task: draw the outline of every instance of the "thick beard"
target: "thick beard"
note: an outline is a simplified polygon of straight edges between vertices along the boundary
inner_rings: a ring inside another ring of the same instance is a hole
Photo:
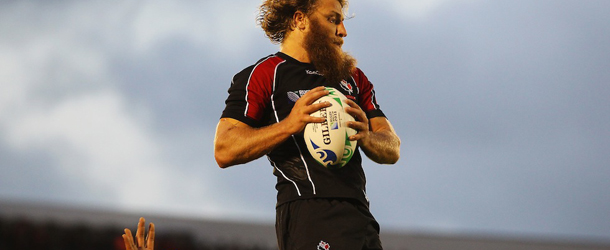
[[[324,76],[330,84],[338,83],[345,79],[349,79],[356,66],[357,60],[350,55],[342,50],[336,43],[342,41],[324,33],[320,23],[317,20],[311,19],[311,30],[305,37],[304,42],[304,46],[314,67]]]

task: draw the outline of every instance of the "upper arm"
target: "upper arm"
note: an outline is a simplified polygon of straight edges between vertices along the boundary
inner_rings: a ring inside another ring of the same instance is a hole
[[[251,127],[244,123],[238,120],[230,118],[221,118],[217,124],[215,136],[214,141],[214,155],[217,162],[222,169],[231,165],[234,157],[234,154],[230,152],[231,146],[235,140],[236,137],[240,137],[236,133],[241,129],[246,129]]]
[[[214,143],[215,147],[222,143],[223,140],[228,138],[228,133],[231,133],[231,129],[232,130],[238,127],[243,128],[253,128],[251,127],[245,123],[235,119],[231,118],[221,118],[218,123],[216,129],[216,131]]]

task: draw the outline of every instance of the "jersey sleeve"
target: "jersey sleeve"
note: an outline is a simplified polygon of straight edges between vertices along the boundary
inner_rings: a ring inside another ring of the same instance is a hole
[[[228,91],[229,95],[225,102],[226,106],[222,114],[221,118],[232,118],[240,121],[252,127],[259,127],[263,126],[262,120],[266,112],[268,112],[271,102],[271,98],[273,91],[274,76],[275,68],[281,60],[276,57],[270,57],[260,61],[256,64],[247,68],[235,75]]]
[[[353,74],[354,79],[358,88],[358,103],[363,110],[366,114],[368,118],[381,117],[386,117],[382,110],[381,111],[380,106],[377,102],[374,87],[372,83],[368,79],[364,73],[357,67]]]

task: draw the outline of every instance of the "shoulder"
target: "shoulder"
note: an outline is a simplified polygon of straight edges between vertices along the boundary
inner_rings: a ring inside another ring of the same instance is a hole
[[[356,82],[357,84],[364,83],[368,83],[368,79],[364,72],[359,68],[357,66],[352,72],[352,76]]]
[[[277,65],[281,64],[285,60],[280,57],[276,55],[269,55],[269,56],[259,59],[256,63],[249,66],[242,70],[242,72],[248,72],[259,71],[263,72],[271,70],[269,69],[274,69]]]
[[[361,68],[357,67],[355,67],[352,73],[352,75],[357,75],[355,76],[364,75],[364,73]]]
[[[352,72],[352,77],[356,85],[359,89],[365,88],[366,89],[372,87],[371,85],[372,85],[368,78],[365,74],[360,68],[356,67]]]
[[[276,55],[269,55],[269,56],[259,59],[256,63],[249,66],[245,68],[238,73],[234,77],[234,82],[249,82],[253,79],[260,79],[258,80],[268,79],[272,77],[276,67],[280,64],[285,60],[280,57]]]
[[[285,61],[286,60],[276,55],[270,55],[270,56],[260,59],[254,66],[254,70],[258,70],[265,71],[274,70],[277,66]]]

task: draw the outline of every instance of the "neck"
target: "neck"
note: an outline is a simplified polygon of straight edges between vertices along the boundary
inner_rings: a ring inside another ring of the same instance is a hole
[[[302,42],[300,43],[293,40],[295,39],[286,39],[280,46],[280,52],[281,52],[301,62],[306,63],[311,63],[311,61],[309,55],[304,47]]]

